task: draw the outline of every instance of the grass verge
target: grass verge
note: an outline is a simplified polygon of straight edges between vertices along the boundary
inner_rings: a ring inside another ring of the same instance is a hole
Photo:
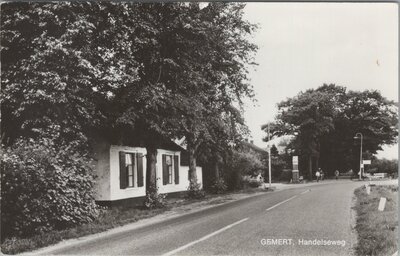
[[[358,236],[358,243],[355,249],[356,255],[360,255],[383,256],[392,255],[397,251],[398,231],[398,215],[397,211],[398,193],[398,186],[372,186],[371,189],[370,195],[367,194],[364,186],[355,190],[356,202],[354,208],[357,214],[356,229]],[[386,205],[384,211],[378,211],[379,202],[381,197],[387,198]]]
[[[102,210],[101,214],[99,216],[95,221],[75,227],[62,230],[56,230],[40,234],[25,238],[15,238],[17,237],[7,238],[1,245],[1,251],[5,254],[15,254],[40,248],[57,243],[63,240],[80,237],[105,231],[126,224],[138,221],[138,220],[151,217],[161,213],[169,209],[169,207],[149,210],[133,208],[121,208],[115,208]]]

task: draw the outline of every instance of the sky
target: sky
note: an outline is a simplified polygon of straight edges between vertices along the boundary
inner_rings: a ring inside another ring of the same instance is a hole
[[[366,89],[377,89],[387,98],[398,103],[398,6],[394,3],[248,3],[245,9],[245,19],[260,26],[250,40],[260,46],[255,59],[258,64],[255,70],[251,69],[250,78],[256,95],[257,103],[247,103],[245,109],[245,119],[249,127],[255,144],[261,147],[266,147],[266,143],[261,141],[265,134],[261,129],[261,125],[273,120],[277,112],[277,103],[310,88],[316,88],[325,83],[332,83],[346,87],[350,90],[362,91]],[[378,151],[378,157],[393,159],[398,157],[398,145],[384,146],[384,151]]]

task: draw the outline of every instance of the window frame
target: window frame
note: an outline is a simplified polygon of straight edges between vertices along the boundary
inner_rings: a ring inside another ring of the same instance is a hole
[[[167,167],[168,175],[168,180],[166,185],[173,185],[174,183],[174,175],[173,171],[174,165],[173,156],[175,155],[169,154],[165,154],[166,156],[166,163],[165,163]],[[168,165],[167,159],[169,158],[170,160],[170,164]]]
[[[126,188],[124,189],[137,188],[138,188],[138,169],[137,153],[135,152],[130,152],[124,151],[126,157],[128,154],[131,158],[132,172],[131,176],[130,174],[129,176],[129,168],[128,170],[129,165],[128,165],[126,160],[125,159],[125,163],[126,183]],[[130,182],[132,182],[132,186],[129,186]],[[135,178],[136,176],[136,180]]]

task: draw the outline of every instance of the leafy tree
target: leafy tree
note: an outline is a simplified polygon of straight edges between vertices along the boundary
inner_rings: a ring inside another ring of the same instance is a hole
[[[89,151],[90,134],[99,127],[105,126],[108,107],[115,94],[115,88],[129,81],[137,79],[137,62],[130,58],[133,43],[129,39],[129,24],[121,24],[121,20],[129,13],[127,5],[88,3],[7,3],[2,6],[1,32],[2,88],[1,100],[2,108],[2,142],[5,152],[2,163],[2,202],[2,224],[6,229],[19,234],[23,231],[36,232],[88,221],[96,215],[93,194],[93,176]],[[133,18],[130,23],[135,24]]]
[[[148,48],[144,47],[137,55],[143,65],[139,70],[140,82],[143,86],[143,91],[134,89],[122,93],[126,98],[125,111],[120,120],[138,127],[138,122],[145,129],[170,138],[185,138],[189,155],[190,179],[197,183],[195,168],[198,152],[207,145],[216,145],[221,142],[222,134],[229,132],[226,125],[233,121],[233,125],[240,120],[237,110],[231,105],[241,101],[243,97],[252,95],[251,88],[247,82],[246,66],[252,62],[251,53],[256,50],[256,46],[248,42],[247,35],[254,31],[254,26],[243,20],[243,4],[210,3],[206,8],[200,8],[199,3],[175,3],[173,4],[157,4],[145,6],[147,15],[145,19],[155,27],[152,31],[152,46]],[[131,98],[144,99],[135,103]]]
[[[364,135],[363,142],[364,157],[371,156],[385,144],[394,143],[397,136],[397,108],[394,103],[386,99],[377,91],[356,92],[352,91],[346,92],[346,88],[330,84],[322,86],[314,90],[309,90],[300,93],[295,97],[282,102],[278,105],[280,112],[275,123],[272,127],[273,134],[277,136],[299,132],[292,145],[301,156],[308,158],[309,178],[312,177],[312,159],[315,159],[316,169],[320,165],[332,175],[335,169],[342,169],[357,168],[359,161],[359,146],[353,138],[356,133],[360,132]]]
[[[195,173],[196,159],[200,146],[228,145],[229,140],[222,144],[220,138],[231,139],[232,135],[222,136],[238,123],[239,117],[238,112],[232,105],[241,103],[243,97],[252,96],[252,91],[247,81],[247,68],[252,61],[252,54],[257,48],[248,41],[248,35],[254,31],[255,26],[243,20],[243,4],[210,3],[206,8],[200,8],[198,3],[138,4],[120,3],[8,3],[2,7],[2,84],[3,144],[11,146],[19,137],[41,139],[47,138],[49,133],[58,134],[51,138],[58,145],[79,142],[81,155],[88,153],[90,138],[118,133],[127,136],[127,130],[133,130],[147,148],[148,167],[147,178],[149,188],[154,188],[156,147],[161,138],[176,138],[185,137],[190,155],[190,172],[192,181],[196,181]],[[117,141],[124,138],[112,138]]]
[[[2,10],[2,64],[2,93],[3,131],[8,142],[20,136],[32,137],[40,135],[41,131],[53,124],[61,125],[61,138],[82,138],[95,127],[104,125],[108,107],[114,97],[116,89],[130,81],[138,79],[137,72],[138,63],[132,58],[132,49],[135,45],[130,26],[136,23],[134,19],[128,19],[126,14],[131,12],[128,5],[123,5],[88,3],[7,3]]]
[[[279,154],[277,147],[274,145],[272,145],[271,148],[271,156],[278,156]]]
[[[99,3],[10,3],[3,6],[2,11],[2,74],[4,78],[2,82],[3,142],[7,145],[12,145],[19,137],[47,139],[49,132],[57,135],[49,138],[58,145],[73,143],[79,145],[77,149],[83,156],[88,152],[90,139],[96,136],[109,136],[115,134],[121,134],[128,129],[134,128],[139,136],[143,136],[153,150],[153,143],[169,132],[166,125],[161,125],[168,117],[169,105],[165,104],[176,100],[172,92],[153,78],[160,68],[155,68],[160,58],[150,52],[159,53],[160,44],[167,44],[166,32],[162,33],[157,29],[162,20],[158,24],[154,18],[160,16],[154,5]],[[76,187],[92,194],[92,188],[82,187]],[[155,176],[155,172],[146,172],[150,175]],[[149,157],[154,156],[148,148]],[[161,33],[164,39],[158,40]],[[159,130],[165,131],[161,136]],[[146,63],[146,57],[151,59]],[[147,63],[157,63],[151,66]],[[133,114],[127,118],[127,113]],[[118,141],[122,138],[112,138]],[[163,51],[169,50],[164,47]]]
[[[137,133],[142,137],[147,149],[148,175],[147,184],[154,182],[155,170],[156,149],[160,136],[173,139],[185,137],[190,159],[190,172],[191,178],[195,183],[197,179],[195,169],[197,156],[201,146],[203,150],[209,145],[227,145],[229,141],[223,142],[221,138],[226,138],[225,133],[229,132],[225,124],[236,123],[240,121],[240,114],[232,105],[235,99],[251,94],[251,90],[246,82],[245,66],[250,60],[250,53],[256,48],[244,38],[253,30],[253,25],[241,20],[243,5],[213,3],[202,9],[198,3],[169,3],[167,4],[152,4],[140,5],[141,14],[140,18],[144,28],[138,31],[144,31],[147,44],[141,44],[135,54],[135,58],[141,65],[138,69],[139,80],[131,82],[136,86],[130,86],[121,90],[118,100],[121,104],[122,114],[117,120],[120,124],[134,127]]]
[[[317,164],[318,167],[318,163],[320,144],[320,137],[324,134],[328,133],[334,128],[333,121],[337,111],[335,107],[337,103],[336,91],[328,90],[323,89],[333,87],[333,85],[329,86],[325,85],[319,89],[315,90],[310,89],[305,92],[301,92],[298,96],[286,100],[278,104],[279,113],[277,117],[277,123],[271,126],[271,131],[273,135],[293,134],[294,132],[298,132],[300,136],[297,136],[298,144],[300,145],[301,153],[308,157],[309,179],[312,179],[312,157],[316,158]]]
[[[382,173],[387,173],[390,175],[397,173],[398,169],[398,162],[397,160],[379,159],[373,159],[370,166],[368,168],[368,172],[377,173],[377,172]]]
[[[196,157],[200,145],[209,142],[214,143],[219,136],[215,136],[215,125],[222,115],[233,117],[230,121],[237,122],[239,119],[237,110],[231,107],[233,103],[241,103],[243,97],[252,97],[252,90],[247,81],[247,65],[252,63],[252,53],[256,50],[256,46],[248,41],[248,36],[256,27],[243,19],[244,4],[211,3],[206,8],[201,9],[196,5],[189,5],[198,15],[199,19],[192,19],[190,24],[191,32],[198,35],[190,37],[197,39],[190,44],[190,56],[185,64],[186,68],[194,72],[189,76],[182,76],[184,83],[191,86],[183,91],[184,97],[190,99],[192,114],[185,118],[183,134],[186,138],[190,159],[190,174],[191,180],[196,181],[195,171]],[[225,129],[216,129],[222,131]]]

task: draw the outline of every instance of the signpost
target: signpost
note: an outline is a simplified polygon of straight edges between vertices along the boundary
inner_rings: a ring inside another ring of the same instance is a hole
[[[371,165],[371,160],[363,160],[363,165]]]
[[[293,168],[292,173],[292,181],[295,183],[299,182],[299,178],[298,161],[298,156],[293,156],[292,159],[292,164]]]
[[[272,180],[271,173],[271,153],[270,136],[270,125],[268,122],[268,144],[269,142],[268,149],[268,159],[269,157],[268,161],[269,179],[269,187],[271,190],[271,178]]]

